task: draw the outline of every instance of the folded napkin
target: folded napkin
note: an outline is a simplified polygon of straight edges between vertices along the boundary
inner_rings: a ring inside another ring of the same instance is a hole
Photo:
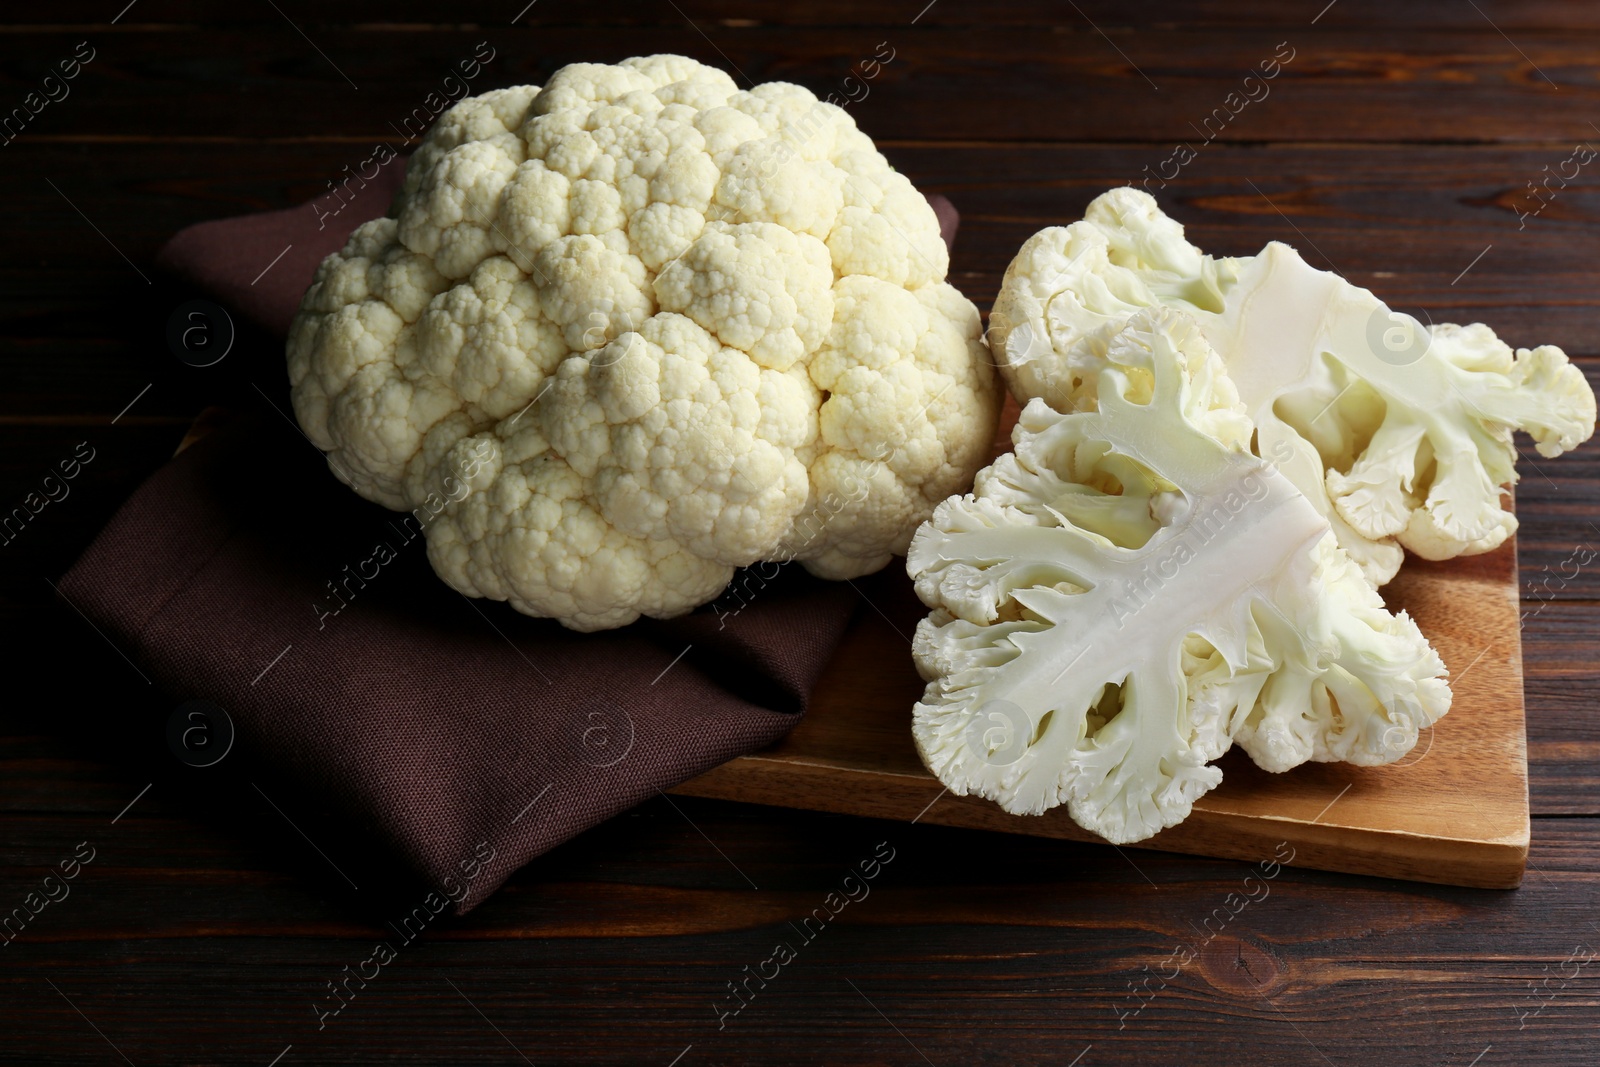
[[[62,593],[176,701],[204,698],[228,712],[241,745],[272,781],[349,819],[309,834],[337,868],[341,843],[357,833],[392,854],[463,913],[478,904],[520,866],[577,833],[721,762],[768,745],[793,728],[857,604],[850,586],[813,579],[793,564],[750,586],[738,613],[708,607],[672,622],[644,620],[620,630],[584,635],[520,615],[501,603],[464,598],[433,576],[420,535],[336,482],[279,400],[202,437],[142,484],[61,582]],[[397,161],[352,195],[259,215],[198,224],[174,236],[157,258],[162,266],[243,317],[282,337],[320,259],[340,247],[358,223],[383,213],[402,173]],[[285,395],[281,349],[242,371],[271,397]],[[948,242],[957,218],[947,200],[933,197]]]

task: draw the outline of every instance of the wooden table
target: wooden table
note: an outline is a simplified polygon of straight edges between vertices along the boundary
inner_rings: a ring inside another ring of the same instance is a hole
[[[1405,309],[1443,321],[1486,321],[1515,344],[1558,343],[1598,372],[1600,163],[1532,193],[1583,142],[1600,142],[1600,8],[1580,0],[1375,2],[1068,3],[676,1],[638,5],[512,0],[466,6],[391,0],[323,4],[103,0],[7,8],[0,108],[12,109],[84,40],[94,57],[0,154],[6,254],[0,268],[0,504],[12,508],[83,440],[96,458],[1,551],[7,660],[0,753],[0,912],[16,906],[85,840],[95,857],[0,955],[0,1061],[8,1063],[822,1063],[1503,1065],[1595,1062],[1600,932],[1600,727],[1595,720],[1599,447],[1525,468],[1518,496],[1533,827],[1529,878],[1516,892],[1459,889],[1281,869],[1265,897],[1231,910],[1254,864],[695,800],[652,801],[535,862],[475,914],[431,928],[319,1032],[312,1003],[386,935],[382,916],[245,784],[197,775],[170,758],[161,731],[168,710],[49,587],[136,482],[161,463],[205,402],[253,403],[248,382],[179,365],[160,339],[173,302],[148,265],[160,241],[186,222],[299,203],[363,160],[480,40],[497,52],[473,87],[541,81],[563,63],[669,50],[842,96],[893,162],[926,190],[947,193],[964,214],[951,280],[986,309],[1012,252],[1040,226],[1072,218],[1106,186],[1172,171],[1175,142],[1194,154],[1159,193],[1204,248],[1243,253],[1282,237]],[[876,881],[735,1017],[714,1007],[881,841],[895,856]],[[861,90],[861,63],[893,52]],[[1187,967],[1169,963],[1179,944],[1198,950]]]

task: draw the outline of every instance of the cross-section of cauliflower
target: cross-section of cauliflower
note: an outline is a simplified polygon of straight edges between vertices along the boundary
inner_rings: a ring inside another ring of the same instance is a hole
[[[1385,306],[1373,293],[1308,265],[1292,248],[1274,241],[1255,257],[1213,259],[1186,240],[1181,225],[1161,212],[1152,196],[1122,187],[1096,197],[1078,223],[1042,230],[1026,243],[1009,268],[992,316],[991,336],[1003,372],[1019,397],[1042,397],[1060,409],[1094,404],[1095,373],[1110,339],[1133,311],[1160,303],[1196,316],[1222,358],[1258,431],[1257,452],[1274,460],[1329,519],[1341,543],[1376,585],[1390,580],[1402,561],[1401,545],[1428,560],[1493,550],[1516,529],[1516,519],[1501,502],[1500,486],[1516,481],[1513,430],[1529,432],[1542,456],[1558,456],[1593,435],[1596,401],[1580,370],[1554,345],[1514,352],[1486,326],[1427,325]]]
[[[797,86],[774,82],[741,92],[722,71],[666,55],[564,67],[543,87],[506,88],[464,100],[441,116],[413,157],[390,217],[366,223],[320,267],[290,331],[288,363],[296,415],[335,473],[364,497],[418,516],[437,573],[464,594],[508,600],[516,609],[586,631],[683,613],[715,597],[740,565],[795,558],[823,577],[850,578],[885,566],[940,499],[966,488],[992,442],[1001,396],[973,305],[944,281],[949,259],[930,205],[840,110]]]
[[[927,766],[956,794],[981,794],[1015,814],[1039,814],[1064,802],[1075,822],[1117,844],[1142,840],[1186,818],[1194,801],[1221,780],[1211,763],[1236,741],[1267,770],[1281,771],[1308,760],[1382,764],[1400,758],[1450,705],[1444,665],[1406,614],[1391,614],[1336,541],[1328,523],[1284,475],[1248,450],[1252,427],[1195,320],[1159,306],[1135,313],[1104,345],[1091,377],[1096,409],[1062,414],[1037,398],[1029,402],[1014,433],[1015,449],[979,474],[973,494],[943,502],[913,539],[907,567],[931,613],[918,627],[913,650],[928,687],[914,714],[913,736]]]

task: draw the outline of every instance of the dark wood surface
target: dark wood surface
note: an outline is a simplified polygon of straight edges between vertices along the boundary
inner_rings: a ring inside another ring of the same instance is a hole
[[[901,170],[964,213],[951,279],[985,308],[1018,244],[1040,226],[1075,217],[1093,194],[1152,169],[1282,41],[1295,51],[1267,98],[1244,109],[1162,194],[1203,246],[1240,253],[1282,236],[1408,311],[1492,325],[1515,344],[1561,343],[1599,380],[1600,163],[1591,164],[1535,218],[1526,186],[1600,131],[1600,8],[1581,0],[1280,3],[867,3],[686,0],[632,4],[539,0],[513,25],[525,0],[463,6],[390,0],[337,4],[111,0],[10,6],[0,17],[0,114],[86,39],[97,57],[0,155],[6,253],[0,264],[0,503],[9,509],[81,440],[97,448],[94,462],[0,554],[6,668],[0,716],[0,911],[10,911],[86,839],[96,858],[0,954],[0,1063],[300,1063],[939,1064],[1593,1064],[1600,1014],[1600,914],[1600,723],[1594,714],[1600,597],[1600,447],[1525,468],[1518,495],[1533,832],[1529,877],[1517,892],[1455,889],[1282,868],[1264,897],[1233,913],[1254,864],[680,798],[651,801],[534,863],[467,919],[437,922],[319,1032],[313,1005],[403,911],[404,886],[353,892],[227,761],[213,775],[176,764],[160,736],[168,709],[48,586],[139,479],[159,465],[206,402],[251,403],[248,382],[179,365],[160,336],[177,299],[147,265],[159,242],[186,222],[301,202],[366,154],[480,40],[500,54],[475,86],[541,80],[562,63],[672,50],[829,93],[882,41],[896,54],[852,112]],[[895,860],[738,1015],[717,1022],[730,983],[756,967],[882,841]],[[359,866],[360,845],[317,823],[343,861]],[[1196,957],[1172,975],[1175,945]]]

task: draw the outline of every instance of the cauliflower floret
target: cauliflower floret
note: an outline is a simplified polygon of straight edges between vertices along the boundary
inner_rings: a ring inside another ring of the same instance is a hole
[[[417,516],[437,572],[454,587],[584,631],[681,614],[716,597],[736,568],[766,559],[797,560],[822,577],[849,578],[883,567],[942,498],[967,487],[993,439],[1001,396],[973,305],[943,281],[949,261],[932,208],[840,110],[797,86],[776,83],[741,92],[726,74],[680,56],[645,56],[614,65],[578,64],[560,69],[543,88],[514,87],[463,100],[444,113],[413,156],[392,217],[365,224],[320,267],[291,328],[287,359],[297,416],[338,477],[367,498]]]
[[[1530,432],[1543,456],[1559,456],[1593,434],[1596,401],[1582,374],[1555,346],[1512,352],[1487,326],[1424,325],[1389,309],[1371,293],[1306,264],[1293,249],[1274,241],[1257,256],[1226,260],[1201,254],[1146,193],[1123,187],[1097,197],[1079,223],[1043,230],[1028,241],[1009,268],[992,317],[996,355],[1014,391],[1062,407],[1093,405],[1096,378],[1109,339],[1133,311],[1160,303],[1196,316],[1223,360],[1258,430],[1256,453],[1275,462],[1328,518],[1340,542],[1376,585],[1390,580],[1402,561],[1401,545],[1430,560],[1484,552],[1499,546],[1516,528],[1516,519],[1500,502],[1500,487],[1515,482],[1513,430]]]
[[[975,308],[950,285],[939,283],[909,291],[869,275],[844,277],[835,287],[835,314],[830,334],[807,368],[814,387],[824,396],[819,415],[819,457],[812,467],[812,497],[781,551],[823,577],[846,578],[880,569],[893,555],[904,554],[912,533],[940,498],[934,488],[951,485],[956,493],[971,484],[971,475],[988,456],[995,430],[979,319]],[[965,431],[977,422],[991,427],[987,441]],[[828,538],[817,537],[817,520],[825,515]]]
[[[1212,761],[1237,740],[1261,766],[1277,772],[1309,760],[1380,764],[1399,759],[1450,705],[1444,665],[1406,614],[1391,615],[1335,539],[1327,521],[1279,471],[1248,451],[1248,423],[1237,433],[1242,412],[1195,320],[1170,308],[1138,311],[1104,346],[1094,382],[1097,410],[1062,414],[1035,398],[1025,408],[1014,435],[1015,449],[979,474],[973,494],[945,501],[916,533],[907,568],[931,614],[918,627],[913,651],[928,686],[914,713],[913,735],[925,763],[955,794],[982,794],[1014,814],[1036,814],[1065,803],[1075,822],[1117,844],[1139,841],[1186,818],[1194,801],[1222,780]],[[1228,426],[1226,439],[1207,427]]]
[[[805,355],[815,351],[833,318],[833,270],[825,246],[813,236],[797,234],[774,223],[710,224],[683,255],[654,279],[655,298],[662,311],[682,312],[729,344],[746,352],[764,367],[784,371]]]
[[[521,138],[517,132],[524,122],[533,99],[540,90],[534,86],[518,86],[494,90],[462,100],[441,114],[409,161],[400,196],[402,200],[411,200],[424,180],[434,175],[437,163],[446,153],[462,144],[480,142],[499,145],[509,155],[522,152]]]

